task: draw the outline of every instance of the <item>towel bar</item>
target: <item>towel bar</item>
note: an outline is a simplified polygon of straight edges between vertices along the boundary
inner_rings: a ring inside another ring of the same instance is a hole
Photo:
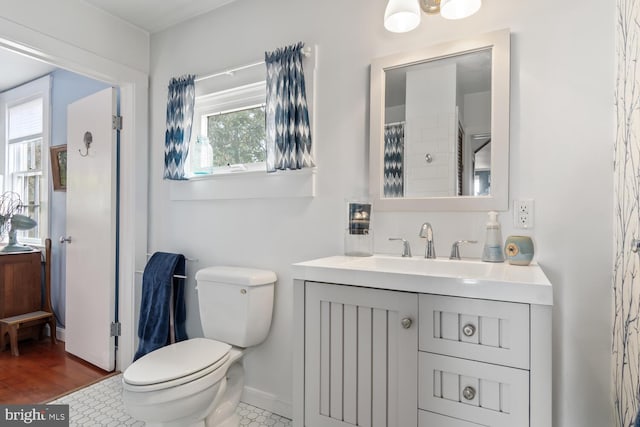
[[[173,275],[174,278],[187,279],[187,276],[185,275]],[[189,258],[185,257],[185,261],[193,262],[197,262],[199,260],[197,259]],[[134,272],[137,274],[142,274],[145,272],[137,270]],[[146,253],[146,256],[149,257],[153,255],[153,253]]]
[[[188,279],[186,275],[173,275],[174,278]],[[136,270],[135,273],[138,274],[142,274],[145,272],[138,270]]]
[[[196,262],[200,260],[193,258],[189,258],[185,257],[185,260],[191,262]],[[153,255],[153,253],[146,253],[146,256],[149,257]]]

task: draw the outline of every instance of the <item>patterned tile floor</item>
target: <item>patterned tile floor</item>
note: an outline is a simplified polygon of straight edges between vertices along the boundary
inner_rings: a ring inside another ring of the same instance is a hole
[[[115,427],[126,426],[141,427],[145,425],[144,422],[131,418],[125,411],[121,397],[122,388],[121,381],[121,375],[116,375],[51,402],[53,404],[70,404],[70,427],[111,426]],[[292,422],[288,419],[259,408],[241,402],[236,411],[241,418],[240,427],[290,427]]]

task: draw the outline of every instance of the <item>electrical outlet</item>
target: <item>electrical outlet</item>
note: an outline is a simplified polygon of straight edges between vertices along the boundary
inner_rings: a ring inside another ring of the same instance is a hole
[[[531,199],[525,199],[521,200],[514,200],[514,224],[515,228],[528,229],[533,228],[534,221],[534,201]]]

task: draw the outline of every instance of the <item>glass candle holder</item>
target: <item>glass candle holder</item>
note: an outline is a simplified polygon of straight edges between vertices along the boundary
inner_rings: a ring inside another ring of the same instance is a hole
[[[372,230],[367,230],[367,233],[357,234],[352,234],[349,229],[345,230],[344,245],[345,256],[373,256],[373,235]]]

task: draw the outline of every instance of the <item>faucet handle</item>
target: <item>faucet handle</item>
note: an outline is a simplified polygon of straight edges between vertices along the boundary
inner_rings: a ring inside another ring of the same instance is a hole
[[[458,240],[453,243],[449,259],[454,260],[459,260],[461,259],[459,249],[459,245],[462,244],[473,244],[478,242],[475,240]]]
[[[387,240],[392,241],[402,241],[403,245],[403,251],[401,256],[404,257],[412,257],[410,245],[408,241],[406,239],[402,238],[390,238]]]

